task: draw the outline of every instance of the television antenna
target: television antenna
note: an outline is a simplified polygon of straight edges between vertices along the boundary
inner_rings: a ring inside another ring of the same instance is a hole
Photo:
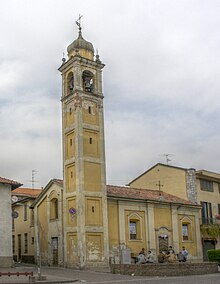
[[[27,181],[32,183],[32,189],[36,188],[35,187],[35,183],[38,181],[35,180],[35,176],[37,172],[36,170],[32,170],[32,176],[31,180],[29,180]]]
[[[172,156],[174,156],[174,154],[163,154],[160,156],[164,156],[166,160],[166,165],[169,165],[169,162],[173,161],[171,159]]]

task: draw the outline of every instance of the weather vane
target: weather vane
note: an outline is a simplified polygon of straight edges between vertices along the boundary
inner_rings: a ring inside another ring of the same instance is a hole
[[[81,18],[84,16],[79,14],[79,17],[76,21],[76,23],[79,28],[80,31],[81,29]]]

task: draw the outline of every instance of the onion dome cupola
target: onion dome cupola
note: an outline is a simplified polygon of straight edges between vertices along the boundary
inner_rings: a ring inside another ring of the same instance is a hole
[[[76,24],[78,25],[79,29],[79,33],[78,38],[71,43],[67,48],[68,56],[70,58],[76,56],[74,55],[79,55],[87,59],[94,60],[94,49],[92,43],[91,43],[87,41],[83,38],[81,28],[82,30],[81,25],[79,21],[77,21]]]

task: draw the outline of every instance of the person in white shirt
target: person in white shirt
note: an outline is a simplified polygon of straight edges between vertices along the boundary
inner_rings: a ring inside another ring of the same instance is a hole
[[[146,257],[146,262],[149,263],[153,263],[154,261],[154,255],[153,254],[149,249],[148,254]]]
[[[183,245],[182,250],[182,252],[181,252],[183,256],[183,262],[185,262],[187,260],[188,252]]]

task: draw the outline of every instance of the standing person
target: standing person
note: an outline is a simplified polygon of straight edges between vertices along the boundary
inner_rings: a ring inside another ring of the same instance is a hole
[[[183,262],[186,262],[188,254],[188,252],[183,245],[182,250],[182,252],[181,252],[183,256]]]

